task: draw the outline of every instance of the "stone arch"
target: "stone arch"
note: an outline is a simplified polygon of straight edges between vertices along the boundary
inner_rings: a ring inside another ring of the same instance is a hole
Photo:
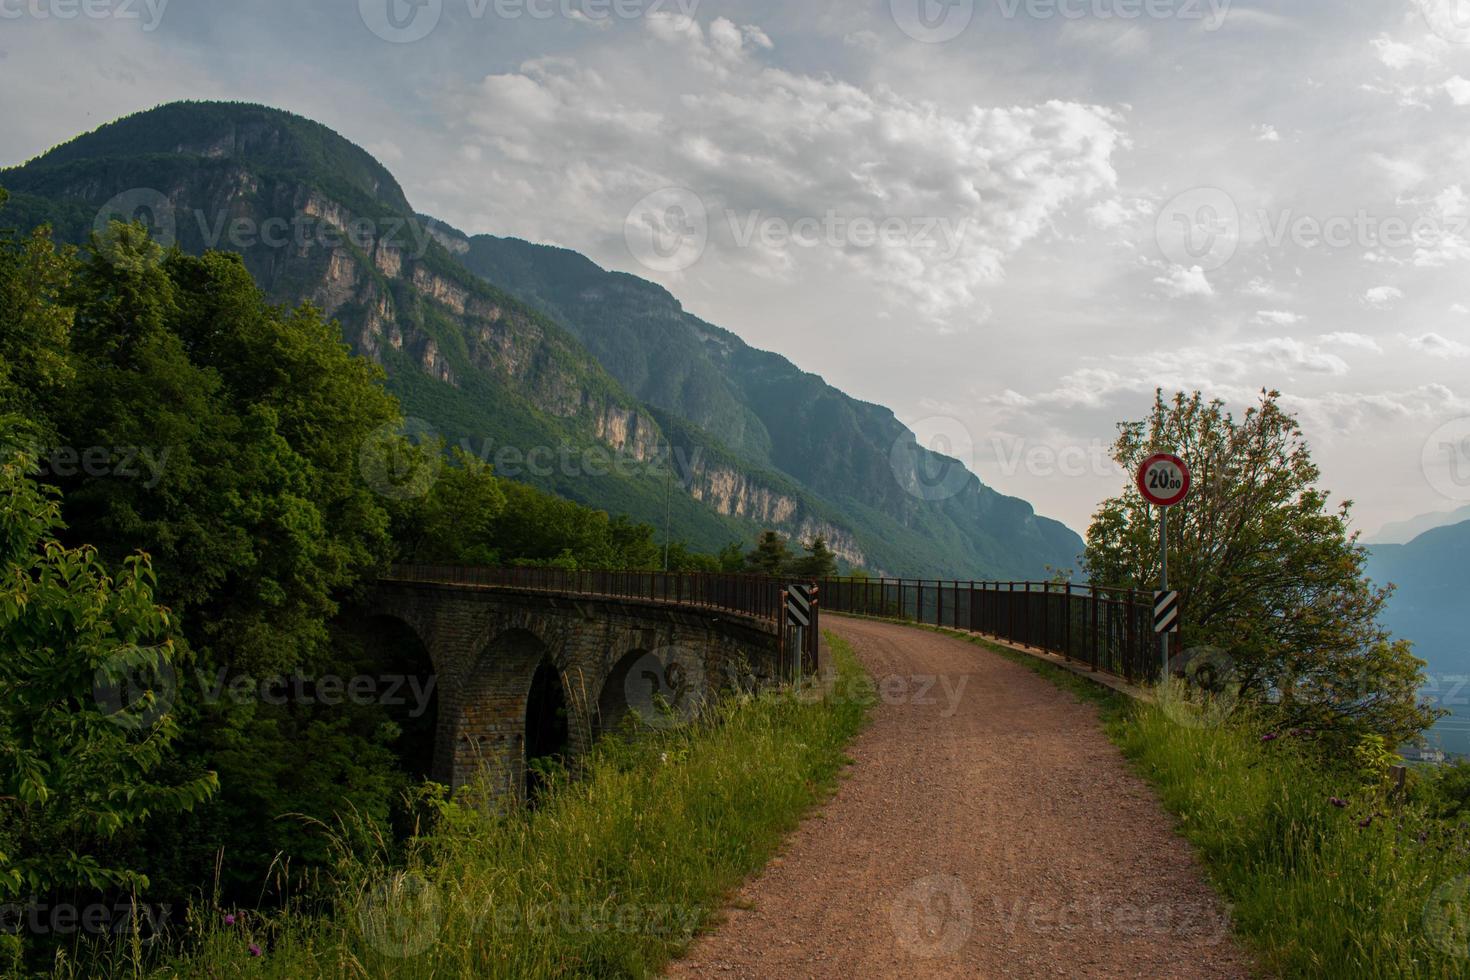
[[[501,622],[457,687],[450,764],[452,786],[462,786],[479,775],[488,781],[491,795],[524,800],[535,785],[528,772],[528,762],[534,758],[554,756],[569,761],[583,752],[589,739],[582,733],[587,713],[577,697],[579,670],[570,672],[559,649],[535,630],[511,617]]]
[[[626,652],[614,662],[605,679],[598,698],[596,726],[598,735],[617,731],[633,709],[633,702],[637,697],[630,697],[630,686],[639,683],[638,673],[650,651],[640,647]]]
[[[524,763],[524,797],[533,802],[543,787],[543,780],[536,764],[544,760],[565,764],[574,752],[570,735],[572,722],[571,703],[562,673],[548,655],[537,665],[525,703],[523,751]]]
[[[646,723],[659,728],[686,721],[697,715],[712,694],[704,652],[698,645],[679,642],[677,637],[671,636],[662,643],[637,645],[614,660],[599,694],[597,709],[597,730],[600,735],[615,731],[634,713]]]

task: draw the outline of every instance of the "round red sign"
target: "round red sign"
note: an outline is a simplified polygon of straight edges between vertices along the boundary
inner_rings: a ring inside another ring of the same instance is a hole
[[[1150,503],[1163,507],[1174,506],[1184,501],[1190,495],[1191,475],[1187,465],[1183,459],[1173,454],[1157,454],[1144,461],[1138,471],[1137,482],[1139,490]]]

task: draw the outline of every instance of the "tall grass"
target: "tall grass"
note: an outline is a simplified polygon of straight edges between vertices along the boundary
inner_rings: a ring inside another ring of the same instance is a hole
[[[1117,718],[1108,726],[1115,740],[1156,788],[1167,808],[1178,816],[1182,832],[1198,848],[1218,889],[1232,902],[1237,929],[1259,952],[1266,966],[1286,977],[1470,977],[1470,909],[1465,888],[1470,872],[1470,840],[1463,825],[1441,822],[1413,803],[1396,799],[1381,781],[1361,778],[1349,764],[1323,760],[1298,735],[1268,732],[1238,718],[1223,724],[1180,723],[1177,713],[1141,703]]]
[[[558,778],[536,809],[489,816],[440,800],[435,830],[413,842],[406,859],[343,852],[330,911],[255,912],[195,911],[190,950],[151,972],[160,976],[255,977],[618,977],[651,975],[684,948],[741,880],[764,865],[808,810],[831,791],[846,760],[845,748],[864,723],[866,705],[789,692],[725,700],[699,725],[600,743],[576,779]],[[842,640],[830,636],[839,674],[849,680],[862,670]],[[126,972],[126,963],[110,962],[109,971]]]

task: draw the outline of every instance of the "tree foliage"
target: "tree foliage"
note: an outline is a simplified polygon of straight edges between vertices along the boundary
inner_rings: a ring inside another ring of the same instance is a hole
[[[325,621],[336,609],[336,595],[388,556],[388,518],[382,502],[356,474],[357,446],[398,414],[374,367],[347,352],[335,327],[309,307],[288,314],[268,305],[237,257],[211,253],[199,258],[161,251],[138,225],[117,225],[97,240],[68,291],[76,318],[70,346],[77,377],[55,422],[71,448],[108,453],[107,478],[59,478],[68,495],[68,521],[80,540],[99,542],[110,559],[145,548],[154,557],[164,600],[185,617],[187,637],[212,666],[257,673],[290,671],[319,663],[325,654]],[[114,456],[127,452],[152,461],[149,471],[124,476]]]
[[[787,539],[774,531],[767,531],[762,534],[753,550],[745,555],[744,571],[772,576],[792,576],[813,579],[834,577],[838,572],[837,557],[830,549],[824,536],[816,535],[803,546],[804,554],[792,555]]]
[[[38,229],[24,237],[10,231],[0,231],[0,312],[0,384],[0,413],[10,412],[34,419],[42,418],[58,393],[72,378],[72,368],[66,356],[67,340],[71,328],[72,312],[61,300],[61,294],[69,279],[74,262],[72,250],[56,248],[47,229]],[[0,188],[0,207],[8,196]]]
[[[805,554],[794,559],[789,566],[789,570],[792,574],[809,579],[818,579],[834,577],[838,571],[836,555],[829,548],[824,536],[816,535],[805,547]]]
[[[787,540],[776,531],[766,531],[761,534],[754,549],[746,555],[746,570],[772,576],[779,575],[788,567],[791,557]]]
[[[114,579],[92,547],[68,548],[55,539],[62,522],[57,497],[35,481],[36,462],[20,445],[17,421],[0,418],[0,657],[0,899],[70,887],[145,889],[148,879],[120,859],[114,840],[156,816],[193,809],[218,788],[213,772],[174,782],[163,775],[182,731],[172,703],[183,662],[170,612],[154,603],[154,574],[146,557],[131,556]]]
[[[1190,465],[1195,483],[1188,501],[1170,510],[1170,583],[1184,589],[1184,646],[1190,651],[1216,647],[1227,654],[1244,695],[1273,707],[1288,724],[1356,735],[1375,732],[1402,742],[1431,724],[1434,715],[1416,700],[1423,667],[1406,642],[1394,642],[1378,622],[1390,592],[1375,588],[1363,574],[1367,554],[1349,528],[1350,500],[1333,505],[1296,420],[1281,408],[1279,393],[1268,391],[1239,420],[1220,402],[1180,393],[1167,400],[1160,391],[1148,419],[1121,424],[1113,458],[1130,474],[1153,452],[1178,452]],[[1091,581],[1103,585],[1151,590],[1159,580],[1158,513],[1131,484],[1122,495],[1103,502],[1089,529],[1084,564]]]
[[[592,569],[654,570],[662,567],[663,553],[655,538],[655,528],[554,496],[529,485],[496,476],[491,466],[460,449],[454,451],[425,494],[400,503],[394,515],[394,532],[402,559],[414,562]],[[440,451],[434,446],[403,449],[407,453]]]

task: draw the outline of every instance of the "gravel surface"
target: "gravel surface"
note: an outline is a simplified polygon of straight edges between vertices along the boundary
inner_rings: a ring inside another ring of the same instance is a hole
[[[1025,668],[961,640],[911,628],[828,616],[822,623],[850,642],[881,690],[872,725],[853,746],[854,763],[836,796],[799,829],[778,858],[737,892],[723,922],[670,968],[672,977],[1066,977],[1249,977],[1249,961],[1230,938],[1228,915],[1166,813],[1100,729],[1096,710]]]

